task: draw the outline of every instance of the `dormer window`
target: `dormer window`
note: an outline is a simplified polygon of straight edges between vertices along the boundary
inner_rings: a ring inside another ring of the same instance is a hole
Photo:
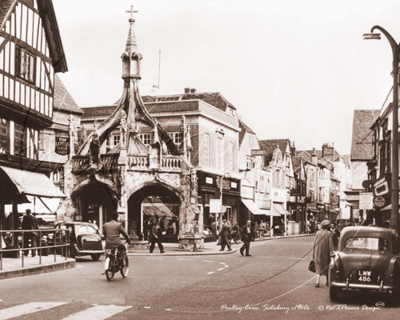
[[[17,76],[30,82],[34,83],[35,81],[35,60],[36,62],[35,56],[30,53],[24,49],[20,47],[17,47],[16,54],[16,76]]]

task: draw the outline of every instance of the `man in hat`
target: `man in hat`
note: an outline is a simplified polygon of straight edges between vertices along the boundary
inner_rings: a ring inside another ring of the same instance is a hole
[[[330,224],[330,220],[325,220],[321,222],[321,230],[317,231],[315,238],[313,252],[313,258],[315,265],[317,279],[315,287],[319,288],[320,284],[320,276],[325,274],[326,278],[326,286],[329,286],[328,279],[328,275],[330,259],[330,255],[334,249],[332,238],[332,234],[329,230]]]
[[[226,245],[228,247],[228,251],[232,251],[230,244],[230,228],[231,230],[230,222],[225,219],[224,219],[222,224],[221,235],[221,247],[220,251],[224,251]]]
[[[242,238],[244,244],[243,245],[240,249],[240,252],[243,257],[244,253],[243,255],[244,250],[246,250],[246,256],[251,256],[249,253],[250,243],[253,233],[252,229],[251,228],[251,222],[252,221],[248,220],[246,225],[245,225],[241,228],[241,232]]]
[[[36,217],[31,214],[31,210],[27,208],[26,213],[27,214],[23,217],[22,226],[21,226],[23,230],[38,230],[39,228],[38,223]],[[38,235],[37,231],[32,231],[34,232],[25,232],[24,235],[24,248],[28,248],[29,246],[29,240],[31,240],[31,247],[36,247],[37,245],[37,235]],[[33,258],[36,254],[36,250],[32,249],[31,252]],[[29,251],[30,250],[24,250],[24,255],[27,256]]]

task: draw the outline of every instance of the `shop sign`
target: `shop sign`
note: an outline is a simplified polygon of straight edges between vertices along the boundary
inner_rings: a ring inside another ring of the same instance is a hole
[[[62,135],[56,135],[55,153],[59,154],[60,155],[67,155],[69,152],[70,145],[70,141],[69,136],[68,136],[64,134]]]
[[[243,186],[242,185],[241,192],[241,196],[244,198],[253,199],[253,187]]]
[[[286,190],[277,189],[273,189],[272,192],[273,196],[273,200],[276,201],[281,202],[285,202],[287,199],[287,195]]]
[[[253,149],[255,150],[251,150],[251,156],[263,156],[267,155],[267,150],[259,149]]]
[[[213,184],[213,178],[211,177],[206,177],[205,179],[205,183],[208,184]]]

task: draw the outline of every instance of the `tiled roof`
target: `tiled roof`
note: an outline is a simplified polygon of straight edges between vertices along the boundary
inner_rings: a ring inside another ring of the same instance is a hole
[[[54,100],[54,111],[63,111],[69,113],[73,113],[82,114],[83,112],[78,106],[64,85],[57,75],[55,75],[55,79]]]
[[[311,154],[307,151],[296,151],[296,156],[299,156],[303,159],[303,163],[304,162],[312,163],[312,151]]]
[[[250,133],[251,134],[255,134],[255,132],[249,127],[240,119],[239,120],[239,126],[241,130],[239,133],[239,145],[240,147],[242,143],[246,132]]]
[[[277,147],[278,146],[281,151],[283,156],[286,152],[287,144],[290,143],[290,139],[270,139],[266,140],[259,140],[260,149],[265,150],[267,150],[267,153],[265,157],[266,163],[268,163],[272,160],[272,156],[274,151]]]
[[[373,158],[373,149],[372,140],[373,136],[370,128],[375,121],[379,116],[379,110],[354,110],[353,123],[352,143],[351,150],[351,160],[369,160]]]
[[[212,93],[187,93],[174,95],[152,96],[142,96],[143,103],[156,102],[174,101],[191,100],[201,100],[225,112],[227,107],[229,107],[235,110],[237,109],[218,92]]]

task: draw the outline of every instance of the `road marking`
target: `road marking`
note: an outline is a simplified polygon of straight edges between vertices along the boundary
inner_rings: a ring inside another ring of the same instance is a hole
[[[226,265],[226,263],[220,262],[220,264]]]
[[[145,258],[148,259],[155,259],[162,260],[164,258]]]
[[[216,271],[210,271],[212,272],[208,272],[207,274],[212,274]]]
[[[171,311],[173,309],[164,309],[167,311]]]
[[[101,306],[95,306],[80,312],[71,315],[67,317],[62,319],[63,320],[79,320],[83,319],[88,320],[103,320],[113,316],[126,310],[132,308],[131,306],[118,306],[112,305],[106,306],[108,305],[103,305]]]
[[[202,260],[205,262],[216,262],[214,261]]]
[[[149,306],[147,306],[143,308],[147,309],[151,309],[150,308]]]
[[[192,261],[195,259],[187,259],[183,258],[179,258],[176,260],[187,261]]]
[[[225,265],[225,268],[229,267],[229,265]]]
[[[16,306],[0,310],[0,320],[4,320],[29,314],[49,309],[63,305],[68,304],[65,302],[33,302],[25,304]]]
[[[220,268],[216,270],[219,270],[217,271],[224,270],[224,268]]]

